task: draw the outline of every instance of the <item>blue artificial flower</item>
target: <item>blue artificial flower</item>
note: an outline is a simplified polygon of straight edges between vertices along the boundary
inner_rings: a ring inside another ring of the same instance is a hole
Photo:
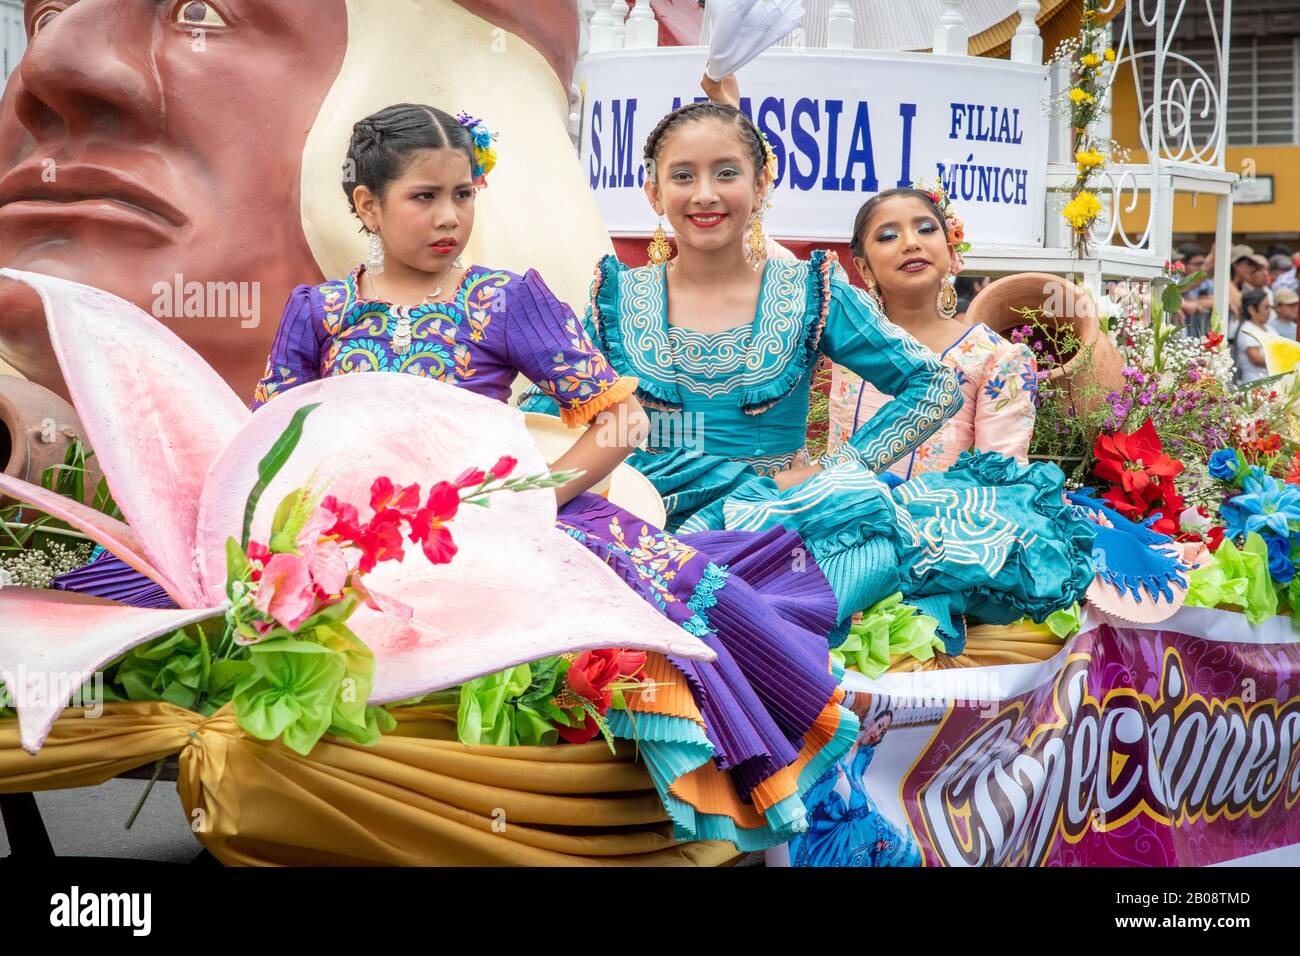
[[[1236,450],[1224,448],[1214,452],[1210,457],[1208,470],[1211,477],[1221,481],[1233,482],[1238,478],[1240,462]]]
[[[1278,584],[1288,584],[1294,577],[1296,573],[1296,568],[1290,557],[1291,545],[1289,538],[1282,538],[1272,534],[1265,534],[1264,538],[1267,546],[1268,556],[1268,567],[1271,578]]]
[[[474,142],[475,146],[481,149],[486,149],[492,145],[492,137],[491,133],[486,126],[480,124],[474,128],[473,133]]]
[[[1282,482],[1258,469],[1252,469],[1243,482],[1243,493],[1235,496],[1220,506],[1220,515],[1226,525],[1228,535],[1233,538],[1266,529],[1279,537],[1290,539],[1292,521],[1300,523],[1300,488]]]

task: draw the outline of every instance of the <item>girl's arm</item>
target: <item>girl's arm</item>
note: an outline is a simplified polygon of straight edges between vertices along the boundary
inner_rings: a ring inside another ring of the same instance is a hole
[[[649,432],[649,420],[635,396],[629,396],[598,414],[581,437],[551,468],[556,471],[574,469],[584,471],[581,476],[556,489],[558,503],[561,507],[577,495],[589,489],[604,479],[645,440]]]

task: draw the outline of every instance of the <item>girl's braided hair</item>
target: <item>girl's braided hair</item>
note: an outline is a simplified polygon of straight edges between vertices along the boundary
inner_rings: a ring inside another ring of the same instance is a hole
[[[709,118],[717,119],[735,126],[741,142],[745,146],[754,165],[756,181],[768,163],[768,153],[762,135],[747,115],[733,106],[706,101],[686,103],[665,115],[650,133],[645,144],[644,159],[647,175],[657,183],[656,164],[671,132],[684,124]]]
[[[455,118],[437,108],[425,105],[404,103],[387,107],[357,122],[349,144],[342,185],[352,212],[357,213],[352,193],[358,184],[367,186],[376,195],[383,196],[391,183],[401,177],[419,151],[448,148],[466,155],[471,171],[476,165],[473,135]]]

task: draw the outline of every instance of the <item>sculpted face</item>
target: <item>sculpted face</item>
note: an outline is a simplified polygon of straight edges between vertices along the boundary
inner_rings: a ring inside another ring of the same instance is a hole
[[[243,395],[250,395],[273,339],[283,304],[294,285],[323,279],[303,234],[299,189],[303,144],[347,50],[346,0],[26,0],[24,13],[30,44],[0,103],[0,264],[69,278],[110,291],[150,311],[200,352]],[[21,294],[0,295],[0,356],[32,379],[61,388],[51,357],[35,341]]]
[[[566,214],[573,234],[541,251],[523,230],[493,229],[490,262],[512,268],[541,267],[560,291],[579,296],[608,240],[563,127],[578,38],[577,4],[563,0],[209,0],[26,0],[24,13],[30,44],[0,100],[0,266],[65,277],[113,292],[156,316],[192,346],[244,396],[251,396],[277,328],[283,304],[296,284],[322,281],[320,261],[340,275],[365,254],[337,179],[351,122],[391,103],[429,98],[425,62],[463,60],[464,72],[451,74],[440,105],[490,116],[526,160],[504,165],[487,204],[488,221],[513,224],[525,196],[541,219]],[[34,292],[26,284],[0,280],[0,360],[36,382],[65,393]],[[400,51],[393,69],[373,68],[386,51]],[[540,198],[532,184],[539,178],[556,185]]]

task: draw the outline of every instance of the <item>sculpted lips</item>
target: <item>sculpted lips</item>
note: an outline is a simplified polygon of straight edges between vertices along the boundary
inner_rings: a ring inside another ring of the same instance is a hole
[[[899,267],[900,270],[909,273],[914,273],[923,271],[931,265],[930,261],[922,257],[912,257],[903,262]]]
[[[13,170],[0,181],[0,217],[93,218],[125,225],[145,226],[157,231],[178,229],[188,223],[188,218],[174,206],[147,188],[137,179],[119,170],[88,165],[57,166],[29,163]]]

